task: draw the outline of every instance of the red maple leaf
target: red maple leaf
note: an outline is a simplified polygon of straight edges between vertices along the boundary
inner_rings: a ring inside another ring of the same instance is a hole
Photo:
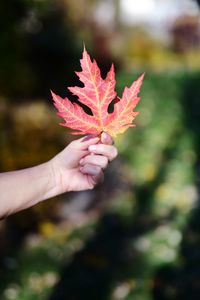
[[[115,87],[116,83],[115,76],[114,67],[113,64],[105,79],[102,79],[100,70],[95,60],[91,61],[90,57],[84,47],[83,56],[80,61],[81,63],[82,71],[76,73],[80,80],[84,85],[84,87],[69,87],[70,92],[77,96],[79,101],[90,108],[92,112],[92,115],[87,114],[78,104],[72,102],[67,98],[62,98],[52,92],[55,107],[58,109],[58,115],[63,118],[65,122],[60,124],[75,130],[72,134],[77,134],[81,135],[86,134],[98,135],[104,131],[114,137],[119,133],[123,133],[128,127],[134,127],[132,122],[139,112],[132,112],[140,99],[137,95],[138,95],[143,80],[144,74],[134,81],[130,87],[125,87],[122,98],[116,97]],[[112,113],[108,113],[108,107],[115,98],[117,99],[114,105],[114,109]]]

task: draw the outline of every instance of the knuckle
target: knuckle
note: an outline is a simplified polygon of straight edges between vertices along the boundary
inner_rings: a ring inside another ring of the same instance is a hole
[[[72,140],[68,146],[71,148],[73,148],[77,146],[77,141],[75,139],[73,142]]]
[[[70,142],[70,145],[76,145],[77,144],[77,140],[74,140]]]
[[[88,155],[84,157],[83,160],[83,164],[90,164],[92,161],[93,157],[90,155]]]
[[[108,165],[108,158],[107,157],[103,157],[103,168],[106,168]]]
[[[113,151],[113,159],[115,159],[117,157],[118,153],[117,147],[116,149],[114,146]]]
[[[99,166],[95,166],[96,171],[99,175],[101,172],[101,167]]]
[[[93,187],[97,184],[94,182],[90,182],[89,185],[88,189],[91,190],[95,188]]]

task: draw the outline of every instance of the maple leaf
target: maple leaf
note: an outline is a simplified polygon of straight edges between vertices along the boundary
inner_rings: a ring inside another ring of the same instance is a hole
[[[84,47],[82,59],[80,60],[82,72],[75,72],[84,86],[82,87],[69,87],[68,90],[77,96],[79,101],[91,109],[92,115],[87,114],[79,104],[73,103],[67,98],[64,99],[52,92],[51,91],[54,102],[54,104],[58,111],[58,115],[63,118],[65,122],[60,124],[75,130],[72,134],[77,134],[81,135],[86,134],[98,135],[104,131],[114,137],[119,133],[123,133],[127,128],[136,126],[131,123],[140,112],[133,112],[133,110],[136,106],[140,98],[137,96],[140,90],[144,75],[140,76],[136,81],[134,81],[130,87],[125,87],[122,98],[116,97],[115,85],[116,85],[114,66],[112,65],[110,70],[107,74],[106,78],[102,80],[100,70],[95,60],[91,62],[91,58]],[[116,98],[112,114],[107,111],[110,103]]]

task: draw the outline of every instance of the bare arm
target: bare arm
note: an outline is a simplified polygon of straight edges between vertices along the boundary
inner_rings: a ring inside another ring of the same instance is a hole
[[[53,184],[52,172],[51,172],[49,163],[45,163],[34,167],[12,172],[0,173],[0,218],[7,216],[16,212],[34,205],[41,201],[53,196],[55,188]]]
[[[34,167],[12,172],[0,173],[0,218],[2,218],[19,211],[27,208],[47,199],[59,194],[70,191],[77,191],[91,189],[100,181],[103,179],[103,170],[107,167],[108,161],[112,161],[117,155],[117,150],[112,144],[112,140],[107,134],[103,133],[101,139],[102,144],[99,144],[100,138],[92,138],[88,140],[82,139],[76,140],[71,143],[61,152],[48,162]]]

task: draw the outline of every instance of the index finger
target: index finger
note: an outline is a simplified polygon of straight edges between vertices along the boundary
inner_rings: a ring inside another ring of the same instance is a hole
[[[109,160],[110,161],[112,161],[118,154],[117,148],[115,146],[111,145],[100,144],[96,144],[94,145],[90,145],[88,149],[92,155],[93,152],[94,154],[106,156]]]

